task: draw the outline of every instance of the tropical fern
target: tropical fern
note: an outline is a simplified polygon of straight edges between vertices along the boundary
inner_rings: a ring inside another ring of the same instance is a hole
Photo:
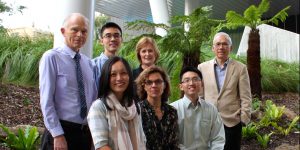
[[[291,7],[289,6],[286,7],[280,11],[274,16],[271,19],[267,20],[262,20],[262,18],[263,14],[267,12],[269,9],[270,5],[269,0],[262,0],[258,7],[257,7],[254,5],[249,6],[245,11],[244,10],[243,16],[239,14],[234,11],[228,11],[226,14],[226,18],[227,22],[226,27],[230,29],[236,29],[237,27],[244,26],[248,26],[253,29],[256,29],[256,27],[262,24],[271,22],[277,25],[279,20],[283,22],[286,18],[288,14],[285,12]]]
[[[170,27],[164,24],[158,24],[150,22],[143,20],[135,20],[137,21],[129,22],[125,22],[128,24],[124,27],[127,29],[132,30],[141,30],[150,32],[153,31],[153,30],[155,27],[160,28],[164,28],[162,29],[168,30],[169,27],[170,29]]]
[[[278,25],[278,21],[279,19],[282,23],[286,18],[288,16],[287,11],[290,7],[291,6],[288,6],[286,7],[280,11],[274,16],[270,19],[268,20],[267,21],[267,22],[271,22],[275,24],[276,25]]]
[[[39,133],[37,127],[27,126],[25,130],[24,130],[20,128],[18,129],[17,134],[15,134],[11,131],[10,131],[8,127],[7,127],[2,124],[0,124],[0,128],[7,134],[7,137],[2,139],[8,147],[9,147],[16,150],[33,150],[37,149],[37,146],[39,137]]]

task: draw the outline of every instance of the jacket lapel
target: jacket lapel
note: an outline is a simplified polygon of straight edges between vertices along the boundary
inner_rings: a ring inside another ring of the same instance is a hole
[[[213,86],[213,88],[211,89],[213,89],[215,94],[216,94],[220,93],[218,92],[218,88],[216,78],[215,71],[214,67],[215,69],[214,64],[214,59],[210,62],[210,66],[208,67],[209,71],[208,70],[209,74],[209,77],[211,77],[211,80],[210,81]]]

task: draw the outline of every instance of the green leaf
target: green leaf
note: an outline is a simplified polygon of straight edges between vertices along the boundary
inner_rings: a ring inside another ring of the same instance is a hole
[[[287,129],[286,130],[285,135],[288,135],[293,127],[294,127],[299,119],[299,116],[296,116],[289,125]]]
[[[0,124],[1,129],[7,134],[7,137],[5,139],[1,139],[4,141],[9,145],[10,145],[17,141],[17,136],[6,127],[2,124]]]
[[[20,128],[18,130],[17,135],[16,135],[9,130],[8,128],[1,124],[0,125],[0,126],[7,135],[6,139],[3,140],[7,145],[9,147],[16,150],[32,150],[36,149],[36,145],[39,138],[39,133],[36,127],[27,126],[25,130],[25,131]]]
[[[270,138],[273,133],[274,132],[272,132],[268,134],[264,134],[262,137],[261,135],[257,133],[257,139],[263,148],[267,148],[267,146],[270,140]]]
[[[27,148],[30,149],[35,149],[35,143],[37,142],[39,135],[37,128],[38,127],[28,127],[28,133],[26,143],[25,143]]]
[[[270,6],[269,0],[262,0],[257,9],[260,15],[260,17],[261,17],[263,13],[267,12],[269,9],[269,4]]]
[[[261,15],[260,15],[258,10],[257,9],[254,5],[252,5],[244,11],[244,18],[248,20],[252,20],[250,21],[255,22],[259,19],[260,19]]]
[[[286,11],[291,7],[289,6],[286,7],[277,13],[277,14],[267,21],[267,22],[271,22],[275,24],[276,25],[278,25],[279,20],[282,22],[284,22],[286,18],[288,15]]]
[[[239,14],[235,13],[237,12],[232,11],[228,11],[226,14],[226,18],[227,22],[226,27],[230,29],[236,29],[238,27],[247,25],[249,21],[245,18]]]
[[[247,126],[243,127],[242,128],[242,137],[245,138],[249,138],[247,139],[254,137],[255,137],[255,136],[257,132],[258,127],[256,125],[252,123],[248,124]]]

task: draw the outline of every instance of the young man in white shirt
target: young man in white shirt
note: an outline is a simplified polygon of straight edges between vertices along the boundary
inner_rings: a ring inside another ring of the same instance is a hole
[[[180,74],[180,80],[181,82],[179,86],[184,95],[182,98],[170,104],[177,109],[178,116],[179,132],[179,140],[181,149],[189,150],[199,150],[208,149],[219,150],[223,150],[225,142],[225,138],[224,127],[221,118],[218,113],[216,107],[209,103],[199,97],[199,93],[202,87],[202,74],[197,68],[193,67],[184,67]]]

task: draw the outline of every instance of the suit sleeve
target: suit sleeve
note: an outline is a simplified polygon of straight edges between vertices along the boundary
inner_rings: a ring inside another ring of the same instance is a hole
[[[241,101],[241,120],[244,124],[248,124],[250,122],[251,116],[251,105],[252,101],[250,85],[249,77],[248,72],[246,66],[243,66],[239,80],[239,93]]]

